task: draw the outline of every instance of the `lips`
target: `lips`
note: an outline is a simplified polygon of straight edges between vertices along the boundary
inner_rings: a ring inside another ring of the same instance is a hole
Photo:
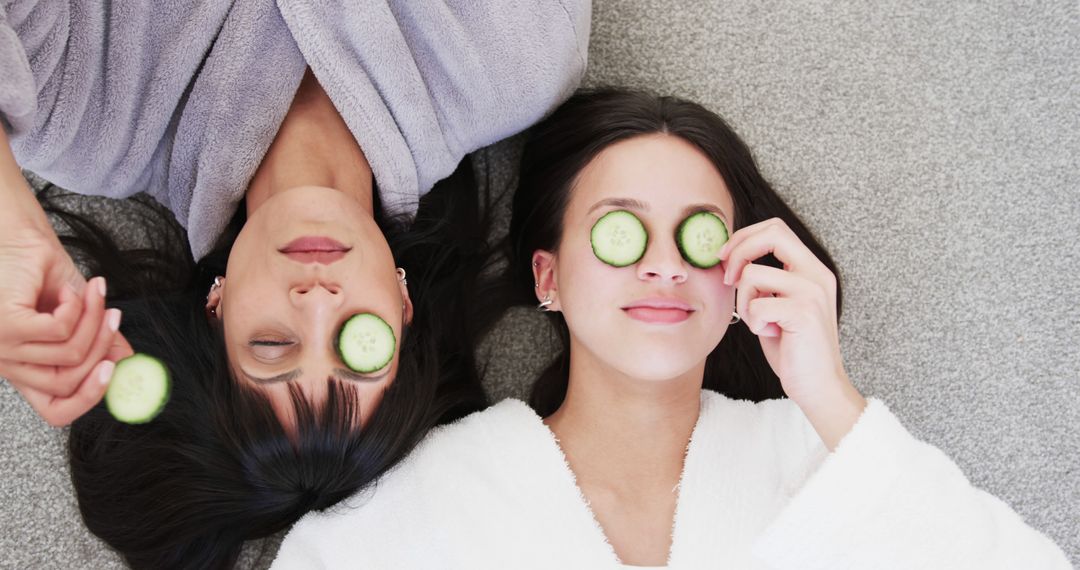
[[[310,263],[329,264],[341,259],[352,249],[336,241],[325,237],[302,237],[291,242],[278,251],[292,260],[301,263]]]
[[[664,324],[673,324],[682,322],[688,319],[694,310],[690,305],[680,299],[658,298],[650,298],[634,302],[621,308],[630,318],[647,323]]]

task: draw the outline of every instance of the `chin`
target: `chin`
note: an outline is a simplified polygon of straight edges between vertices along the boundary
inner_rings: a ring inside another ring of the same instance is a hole
[[[634,355],[619,359],[617,368],[628,376],[644,381],[653,382],[663,382],[680,377],[702,364],[704,357],[698,358],[691,358],[686,355],[674,355],[670,352],[650,351],[642,351]]]

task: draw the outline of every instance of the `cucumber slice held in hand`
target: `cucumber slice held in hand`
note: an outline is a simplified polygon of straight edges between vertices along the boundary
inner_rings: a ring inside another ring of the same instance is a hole
[[[393,358],[396,346],[396,338],[392,328],[381,318],[371,313],[361,313],[350,317],[342,327],[339,333],[336,346],[341,359],[352,371],[360,373],[371,373],[384,368]]]
[[[721,262],[717,255],[722,247],[729,240],[729,234],[726,226],[721,218],[712,212],[698,212],[686,218],[678,227],[676,233],[676,242],[685,260],[695,267],[705,269],[713,267]]]
[[[624,267],[635,264],[644,256],[648,243],[648,234],[642,222],[631,212],[624,210],[616,210],[603,215],[593,226],[591,232],[591,244],[595,256],[606,264],[616,267]]]
[[[162,411],[169,398],[171,390],[171,380],[167,367],[158,359],[142,353],[138,353],[117,362],[104,398],[108,410],[115,419],[128,424],[140,424],[149,422]]]

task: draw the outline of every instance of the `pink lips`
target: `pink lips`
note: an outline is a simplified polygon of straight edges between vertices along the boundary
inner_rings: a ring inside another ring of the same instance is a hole
[[[291,242],[278,251],[290,259],[302,263],[312,263],[329,264],[341,259],[352,249],[336,241],[325,237],[302,237]]]
[[[679,323],[687,320],[694,311],[690,305],[678,299],[662,298],[649,298],[634,302],[622,308],[631,318],[648,323],[669,324]]]

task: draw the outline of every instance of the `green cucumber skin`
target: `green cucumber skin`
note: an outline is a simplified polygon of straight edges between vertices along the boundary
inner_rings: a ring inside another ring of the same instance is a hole
[[[730,234],[722,219],[710,212],[699,212],[687,217],[678,227],[676,231],[676,243],[684,259],[693,266],[700,269],[709,269],[716,266],[720,263],[720,259],[715,257],[707,262],[700,262],[695,257],[687,248],[684,233],[691,222],[700,216],[710,216],[718,222],[723,231],[723,238],[717,248],[717,253],[723,245],[730,238]]]
[[[600,217],[594,224],[590,233],[590,244],[595,257],[607,265],[618,268],[628,267],[636,263],[641,260],[647,250],[649,243],[648,233],[645,229],[644,225],[639,218],[631,212],[624,210],[615,210]],[[608,216],[630,216],[636,221],[641,231],[645,236],[645,240],[637,257],[630,261],[620,263],[611,261],[611,255],[606,255],[602,252],[598,251],[596,235],[597,229],[605,219],[609,219],[608,224],[615,222]]]
[[[342,327],[338,334],[337,341],[335,345],[336,350],[343,363],[352,371],[360,373],[369,373],[374,372],[383,368],[392,361],[396,348],[397,340],[392,328],[381,318],[371,313],[360,313],[349,318]],[[351,323],[358,322],[357,319],[367,320],[371,318],[376,319],[384,327],[390,338],[390,344],[389,357],[376,366],[368,367],[361,366],[346,354],[346,350],[343,346],[343,338],[349,328]]]
[[[148,423],[157,417],[164,409],[171,397],[172,385],[171,376],[168,369],[161,360],[143,353],[136,353],[118,361],[114,370],[114,378],[118,370],[122,372],[122,364],[127,361],[144,360],[150,360],[161,369],[163,375],[164,389],[163,395],[155,408],[144,414],[138,416],[122,417],[118,413],[110,399],[108,390],[106,391],[105,402],[108,412],[118,421],[131,425],[139,425]],[[110,379],[110,389],[113,384]]]

